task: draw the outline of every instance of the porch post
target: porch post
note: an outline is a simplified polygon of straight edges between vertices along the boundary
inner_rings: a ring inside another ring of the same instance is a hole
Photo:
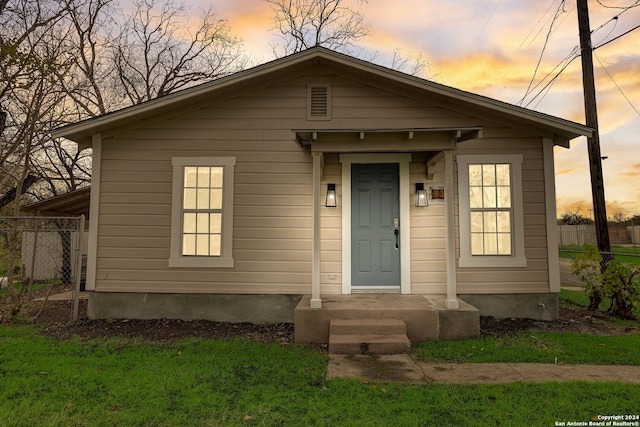
[[[321,190],[320,186],[321,180],[321,163],[322,153],[318,152],[312,152],[313,167],[312,171],[312,200],[313,214],[312,259],[312,292],[310,306],[313,310],[321,308],[320,288],[320,206]]]
[[[447,291],[446,302],[447,309],[458,309],[456,274],[455,245],[455,226],[454,203],[454,171],[453,150],[444,150],[445,160],[445,227],[446,237],[445,241],[446,259],[446,276],[447,282],[446,287]]]
[[[558,228],[556,218],[556,200],[554,164],[553,140],[547,138],[543,138],[543,149],[545,189],[546,222],[547,228],[548,267],[549,275],[550,292],[560,292],[561,287],[559,259],[559,252],[554,249],[559,247],[558,238]]]

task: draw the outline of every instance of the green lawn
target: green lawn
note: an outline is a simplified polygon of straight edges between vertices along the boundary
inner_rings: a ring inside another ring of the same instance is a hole
[[[640,365],[640,332],[617,336],[598,336],[587,334],[529,331],[500,337],[487,337],[455,341],[442,341],[418,343],[414,348],[414,357],[423,361],[446,362],[472,362],[481,363],[502,362],[584,364]],[[559,294],[560,302],[582,310],[590,303],[587,295],[583,292],[562,289]],[[636,321],[622,320],[611,318],[611,321],[640,330],[640,323]],[[607,299],[602,302],[601,309],[606,310],[611,301]]]
[[[586,334],[530,331],[501,337],[488,337],[456,341],[443,341],[419,343],[415,351],[415,357],[423,361],[485,362],[558,363],[569,364],[640,365],[640,333],[618,336],[597,336]]]
[[[640,247],[628,247],[614,246],[611,250],[617,259],[636,265],[640,268]],[[587,250],[588,247],[576,246],[561,246],[559,249],[560,258],[570,258],[572,259],[578,257],[582,253]]]
[[[640,398],[640,386],[614,383],[567,383],[488,385],[422,385],[369,383],[353,380],[325,380],[327,355],[298,346],[264,345],[239,340],[223,341],[190,339],[153,344],[117,339],[102,341],[58,341],[43,337],[32,327],[9,328],[0,326],[0,425],[5,426],[184,426],[308,425],[393,426],[415,425],[464,426],[508,425],[551,426],[556,421],[587,421],[597,414],[636,414]]]

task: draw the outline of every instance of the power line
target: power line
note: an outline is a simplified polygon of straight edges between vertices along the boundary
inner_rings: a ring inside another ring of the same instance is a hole
[[[490,22],[499,6],[501,5],[503,0],[500,0],[496,5],[485,22],[483,26],[478,34],[475,39],[471,47],[472,50],[474,48],[477,43],[480,37],[484,32],[489,22]]]
[[[536,89],[560,66],[566,61],[565,65],[555,74],[553,78],[538,91],[527,103],[524,107],[528,107],[535,99],[542,95],[536,106],[540,103],[553,84],[560,75],[568,66],[574,60],[580,56],[577,46],[573,48],[572,52],[541,79],[539,83],[532,87],[533,82],[537,74],[549,37],[553,31],[553,26],[561,6],[565,3],[563,0],[557,10],[547,34],[547,38],[544,45],[533,75],[525,94],[517,104],[521,106],[528,95]],[[598,0],[598,3],[607,8],[624,9],[620,13],[607,21],[591,32],[592,34],[601,29],[613,20],[617,23],[605,38],[611,34],[617,25],[618,20],[621,15],[631,9],[640,6],[640,0],[637,0],[629,6],[619,7],[608,6],[603,4]],[[593,47],[592,50],[602,47],[622,37],[639,28],[640,25],[638,25],[612,39]]]
[[[548,91],[553,84],[564,70],[576,59],[580,57],[580,54],[576,54],[568,60],[564,65],[554,76],[535,96],[533,96],[525,106],[525,108],[529,106],[534,100],[540,96],[543,92]],[[561,64],[558,64],[554,69],[558,67]],[[549,76],[552,73],[549,73],[545,78]],[[541,98],[537,105],[541,102],[542,98]]]
[[[640,0],[636,0],[632,5],[628,6],[609,6],[604,4],[601,0],[597,0],[597,3],[601,6],[605,8],[614,9],[623,9],[627,10],[635,7],[640,6]]]
[[[518,104],[520,105],[531,91],[531,87],[536,76],[550,38],[553,28],[555,22],[561,13],[565,12],[564,8],[565,0],[563,0],[559,5],[555,13],[546,36],[544,44],[536,65],[534,71],[533,75],[526,90],[525,94]]]
[[[640,24],[619,35],[612,39],[602,43],[597,46],[596,46],[593,48],[594,50],[598,48],[602,47],[622,37],[639,28],[640,28]]]
[[[640,111],[634,106],[630,100],[623,91],[603,64],[595,52],[594,51],[594,55],[596,59],[602,68],[618,90],[628,103],[635,112],[640,116]]]
[[[625,13],[634,8],[640,6],[640,0],[636,0],[636,2],[629,6],[623,7],[616,7],[603,5],[600,1],[599,3],[603,6],[609,8],[624,9],[624,10],[611,18],[607,21],[602,24],[597,28],[591,31],[592,35],[614,20],[616,24],[614,28],[616,27],[620,17]],[[613,29],[612,29],[608,35],[605,38],[609,36]]]
[[[537,22],[531,29],[519,46],[518,49],[522,48],[526,41],[527,41],[534,31],[549,12],[556,0],[552,0],[548,7],[542,15]],[[548,21],[548,18],[543,25],[539,29],[533,37],[527,46],[527,47],[531,45],[535,40],[542,30]]]
[[[555,80],[570,64],[574,60],[580,56],[579,46],[575,46],[572,50],[570,54],[563,59],[546,74],[529,92],[529,94],[535,90],[547,80],[558,68],[562,66],[559,72],[555,74],[551,81],[544,86],[524,107],[527,107],[539,96],[546,90],[548,90]],[[527,95],[521,100],[521,104],[523,102]]]

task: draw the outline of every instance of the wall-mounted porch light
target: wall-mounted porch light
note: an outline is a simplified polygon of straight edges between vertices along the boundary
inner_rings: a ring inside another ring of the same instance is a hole
[[[428,206],[427,195],[426,191],[424,187],[424,183],[417,183],[415,184],[416,194],[416,198],[415,203],[416,207],[424,207]]]
[[[335,184],[333,183],[329,183],[328,185],[327,183],[327,188],[325,206],[328,207],[337,207]]]

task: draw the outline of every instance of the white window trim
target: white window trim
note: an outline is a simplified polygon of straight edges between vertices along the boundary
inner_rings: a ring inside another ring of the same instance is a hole
[[[234,268],[233,249],[233,214],[234,172],[236,161],[236,157],[174,157],[172,161],[173,171],[171,231],[170,257],[168,262],[170,268]],[[216,257],[181,256],[182,225],[183,171],[184,166],[224,166],[223,179],[223,199],[221,255]]]
[[[525,256],[523,204],[522,189],[522,171],[523,155],[457,155],[458,176],[459,221],[460,235],[460,250],[459,267],[527,267],[527,260]],[[470,211],[469,190],[469,175],[468,168],[470,164],[511,164],[513,216],[513,252],[511,256],[491,255],[471,255]]]

